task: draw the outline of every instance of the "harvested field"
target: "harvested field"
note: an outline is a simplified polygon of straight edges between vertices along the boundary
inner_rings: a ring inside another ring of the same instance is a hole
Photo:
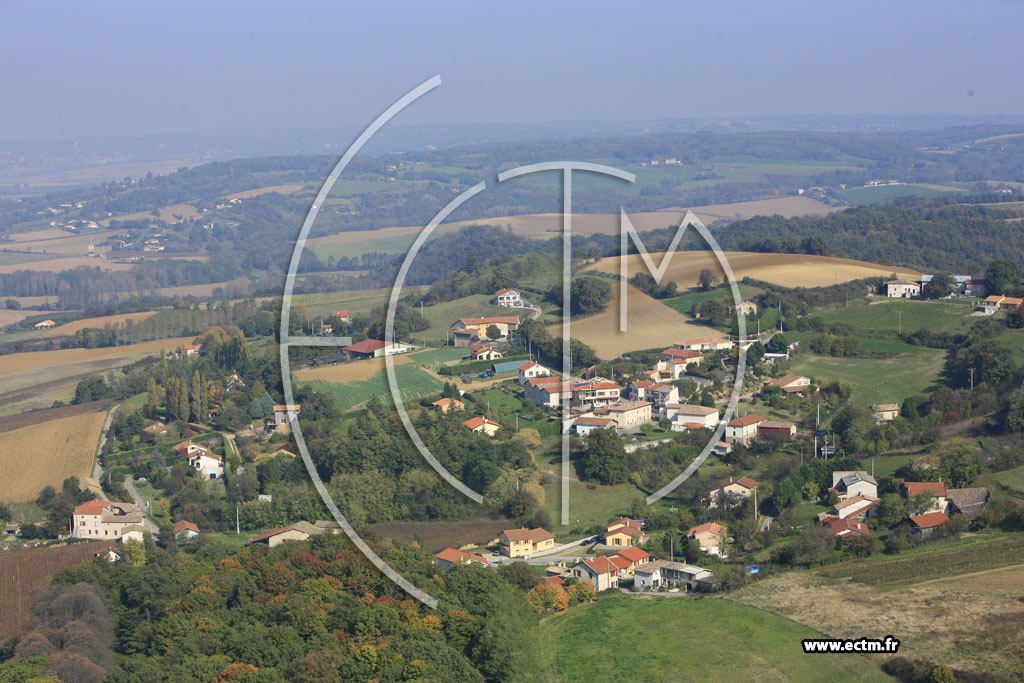
[[[627,351],[659,347],[667,347],[680,340],[700,337],[719,336],[720,333],[706,326],[693,324],[682,314],[632,286],[628,285],[628,328],[626,333],[619,332],[619,283],[613,283],[613,299],[601,313],[571,322],[571,335],[594,348],[600,358],[612,359]],[[553,336],[562,336],[561,322],[546,327]]]
[[[18,296],[8,297],[2,297],[5,299],[13,299],[19,302],[22,307],[32,309],[47,304],[56,304],[60,298],[54,294],[50,296],[28,296],[22,297]]]
[[[88,542],[7,552],[0,555],[0,592],[3,596],[3,608],[0,612],[0,642],[17,635],[21,627],[31,614],[31,601],[35,593],[47,587],[55,574],[62,570],[74,567],[93,558],[94,554],[107,544],[102,542]]]
[[[49,329],[40,336],[44,338],[67,335],[71,335],[80,330],[91,328],[102,328],[108,324],[119,327],[124,325],[127,320],[138,322],[154,315],[154,311],[141,312],[83,319],[75,321]]]
[[[987,593],[1020,598],[1024,596],[1024,565],[1017,565],[985,570],[961,575],[949,578],[933,579],[914,584],[915,588],[928,586],[950,591]]]
[[[385,359],[381,357],[356,361],[339,365],[326,366],[297,370],[294,374],[299,381],[307,381],[320,380],[339,383],[361,381],[368,380],[379,372],[385,369]],[[399,354],[394,357],[394,363],[396,367],[411,362],[410,357],[406,354]]]
[[[0,309],[0,327],[2,327],[19,322],[29,317],[47,313],[46,311],[40,311],[20,309],[16,310]]]
[[[0,417],[0,433],[22,428],[54,420],[70,417],[84,413],[103,411],[112,404],[118,402],[114,399],[103,399],[103,400],[54,408],[31,411],[15,415]]]
[[[184,203],[178,203],[158,209],[159,219],[169,223],[179,222],[183,219],[187,220],[196,218],[202,215],[192,205]],[[141,211],[132,213],[116,216],[99,221],[99,225],[109,226],[111,220],[126,221],[141,220],[145,220],[153,218],[151,211]]]
[[[749,277],[789,287],[818,287],[868,277],[887,277],[894,273],[901,277],[919,277],[920,273],[911,269],[882,265],[850,259],[819,256],[773,253],[723,252],[733,271],[737,280]],[[662,281],[674,280],[681,288],[697,286],[697,279],[701,270],[706,268],[712,270],[721,281],[725,277],[716,255],[708,250],[674,253]],[[608,257],[588,266],[584,270],[596,270],[619,274],[620,257]],[[630,277],[637,272],[648,272],[640,254],[627,257],[627,272]],[[660,263],[663,253],[650,255],[655,263]]]
[[[190,336],[151,341],[130,345],[89,349],[68,349],[10,354],[2,357],[3,362],[0,366],[0,377],[16,374],[28,370],[113,359],[124,360],[157,353],[162,349],[172,350],[183,344],[191,344],[195,338]]]
[[[98,246],[103,241],[119,232],[115,230],[94,230],[86,234],[76,234],[57,229],[22,233],[18,233],[10,236],[18,243],[15,245],[7,244],[3,247],[36,252],[44,252],[48,254],[80,255],[84,256],[88,251],[89,244],[93,244],[96,252],[109,251],[109,247]]]
[[[380,538],[387,538],[405,542],[420,542],[428,552],[435,553],[449,546],[457,548],[469,544],[480,546],[496,539],[501,530],[514,527],[515,523],[509,520],[476,520],[472,521],[395,522],[376,524],[366,530]]]
[[[1020,646],[1019,635],[1024,627],[1024,605],[1016,595],[993,595],[959,590],[955,585],[936,585],[888,590],[879,590],[828,579],[808,572],[791,572],[760,581],[733,594],[730,599],[780,615],[820,631],[833,638],[884,637],[891,634],[901,641],[899,655],[976,671],[995,671],[1019,680],[1024,675],[1024,650]],[[868,655],[873,658],[889,659],[889,655]]]
[[[34,260],[30,262],[0,266],[0,273],[13,273],[20,270],[28,270],[44,272],[58,272],[84,266],[91,268],[99,268],[105,271],[123,271],[131,268],[132,264],[114,263],[109,263],[99,258],[92,258],[85,256],[66,257],[42,260]]]
[[[301,190],[306,185],[303,183],[289,183],[263,187],[225,195],[221,198],[226,199],[243,199],[252,197],[267,193],[293,194]]]
[[[105,410],[94,410],[0,433],[0,500],[17,503],[35,499],[43,488],[49,485],[59,489],[62,481],[69,476],[85,477],[91,474],[98,441],[106,415]]]

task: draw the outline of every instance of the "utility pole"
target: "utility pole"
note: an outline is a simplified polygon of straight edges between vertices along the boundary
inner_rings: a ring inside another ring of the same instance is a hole
[[[238,505],[236,502],[236,535],[239,535],[240,533],[239,512]]]
[[[515,416],[515,421],[516,419],[515,425],[515,429],[518,433],[519,429],[519,415],[518,412]]]
[[[902,336],[901,327],[901,323],[902,313],[900,310],[898,313],[898,336]]]
[[[973,368],[969,368],[970,376],[970,384],[971,390],[973,393],[974,385],[974,368],[972,367]]]
[[[753,490],[754,506],[754,512],[755,522],[759,519],[758,511],[757,498],[757,489],[756,486]]]

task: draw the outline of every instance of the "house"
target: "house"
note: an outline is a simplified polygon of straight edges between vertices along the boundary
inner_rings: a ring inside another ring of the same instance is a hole
[[[948,517],[942,512],[935,511],[915,516],[908,517],[911,527],[911,533],[927,538],[935,534],[939,528],[948,521]]]
[[[626,564],[623,570],[628,574],[633,574],[637,567],[641,567],[650,562],[651,558],[650,554],[638,547],[633,546],[629,546],[617,552],[613,557],[613,561],[619,564],[618,559],[625,560]]]
[[[273,414],[272,423],[275,426],[289,424],[292,419],[297,419],[301,409],[301,404],[285,404],[283,405],[274,405],[272,409]]]
[[[632,400],[643,400],[648,398],[648,390],[655,382],[647,380],[637,380],[630,383],[627,388],[628,397]]]
[[[95,499],[81,503],[72,511],[72,538],[94,538],[121,539],[129,528],[144,523],[144,515],[140,508],[132,503],[121,503]]]
[[[548,377],[552,375],[551,371],[547,368],[534,361],[527,361],[517,367],[519,385],[525,385],[531,379],[541,377]]]
[[[190,439],[174,445],[172,448],[179,456],[188,456],[200,450],[205,450],[204,446],[194,443]]]
[[[626,429],[649,422],[651,419],[651,403],[644,401],[636,401],[610,406],[608,409],[610,418],[614,421],[619,429]]]
[[[920,296],[921,292],[921,287],[920,283],[902,279],[896,279],[886,283],[886,293],[888,298],[912,298]]]
[[[224,460],[223,456],[217,454],[204,447],[198,447],[198,449],[191,452],[188,456],[188,463],[190,467],[200,472],[201,477],[205,479],[216,479],[224,475]]]
[[[52,328],[56,326],[56,322],[50,319],[46,319],[35,324],[34,327],[36,329],[45,329]]]
[[[742,301],[736,308],[737,312],[739,312],[746,316],[754,315],[758,312],[758,308],[757,304],[751,301]]]
[[[716,351],[729,350],[732,346],[732,342],[726,339],[719,337],[701,337],[682,341],[674,344],[674,348],[692,351]]]
[[[447,398],[447,397],[432,402],[431,405],[433,409],[444,413],[451,411],[460,411],[464,410],[464,403],[457,399]]]
[[[718,456],[726,455],[732,452],[733,448],[732,444],[728,442],[724,441],[717,441],[712,448],[712,453]]]
[[[608,524],[604,535],[605,541],[605,545],[612,546],[633,546],[642,544],[646,541],[646,537],[642,530],[642,522],[628,518],[622,518]]]
[[[351,323],[349,311],[333,311],[331,314],[332,317],[338,318],[341,322],[346,323]]]
[[[870,536],[870,529],[863,522],[856,520],[851,517],[842,518],[829,516],[827,519],[816,521],[816,525],[824,528],[830,535],[842,537],[851,536]]]
[[[367,339],[345,347],[343,349],[352,360],[356,360],[389,356],[410,351],[415,347],[410,345],[397,342],[389,344],[383,340]]]
[[[521,293],[514,289],[504,288],[496,291],[491,302],[492,304],[505,307],[523,307],[523,301]]]
[[[573,430],[577,435],[585,437],[595,430],[600,429],[614,428],[615,424],[613,420],[609,418],[603,418],[584,416],[576,419],[573,423]]]
[[[832,485],[830,490],[835,490],[840,501],[859,495],[877,499],[877,481],[865,471],[832,471]]]
[[[751,414],[741,417],[737,417],[728,422],[725,431],[725,440],[731,443],[740,443],[746,445],[757,436],[757,425],[768,418],[755,414]]]
[[[894,403],[888,403],[886,404],[875,404],[871,406],[871,411],[876,422],[886,422],[895,420],[900,414],[900,409],[898,405]]]
[[[802,395],[809,391],[811,383],[810,378],[794,374],[786,374],[784,376],[766,381],[765,386],[771,386],[778,387],[782,393],[789,395],[793,394],[798,395]]]
[[[542,528],[529,529],[521,528],[520,529],[504,530],[499,534],[499,553],[511,558],[525,557],[537,552],[554,548],[554,535]]]
[[[548,584],[552,584],[564,587],[566,583],[565,579],[560,575],[552,575],[548,576],[545,576],[542,580],[543,583]]]
[[[662,350],[659,359],[663,362],[670,362],[682,365],[684,369],[689,363],[699,364],[703,358],[703,354],[693,350],[675,347]],[[660,370],[662,368],[655,368]]]
[[[479,555],[464,552],[454,548],[448,547],[434,555],[438,563],[445,572],[449,571],[452,566],[476,563],[485,567],[490,564],[487,559]]]
[[[620,568],[608,557],[600,556],[581,560],[571,567],[571,575],[577,579],[592,582],[595,593],[618,587],[618,581]]]
[[[977,519],[985,509],[989,498],[989,490],[985,487],[973,487],[971,488],[947,489],[947,498],[952,512],[958,512],[969,520]]]
[[[488,317],[462,318],[453,323],[450,329],[457,346],[465,345],[474,339],[479,340],[491,339],[487,331],[492,326],[498,329],[498,338],[506,338],[510,332],[518,329],[520,318],[516,316],[491,316]]]
[[[670,403],[678,403],[679,399],[678,387],[674,385],[662,383],[653,383],[648,389],[651,400],[655,406],[664,406]]]
[[[559,407],[564,399],[572,397],[572,386],[555,377],[536,377],[528,380],[524,388],[524,397],[531,400],[536,406],[554,408]]]
[[[677,428],[677,425],[697,424],[701,428],[713,429],[719,422],[719,413],[717,408],[690,404],[668,403],[661,409],[660,414],[661,419],[670,419],[673,423],[672,430],[677,431],[685,431],[685,428]]]
[[[313,523],[313,525],[316,529],[320,530],[323,535],[338,535],[345,532],[340,523],[333,519],[331,520],[318,520]]]
[[[986,282],[984,278],[970,278],[963,283],[963,295],[969,297],[981,297],[986,295]]]
[[[724,528],[718,524],[713,522],[709,522],[690,528],[686,535],[690,542],[697,543],[701,551],[716,555],[720,554],[724,538]]]
[[[111,543],[103,544],[93,555],[94,559],[100,559],[112,563],[116,563],[122,559],[122,550],[117,544]]]
[[[652,381],[659,381],[664,374],[664,380],[677,380],[684,377],[690,364],[699,365],[704,356],[700,353],[676,349],[667,349],[661,353],[659,361],[655,363],[652,370],[645,371],[646,378]]]
[[[464,425],[472,431],[477,433],[481,433],[486,435],[492,437],[502,428],[500,424],[481,416],[477,416],[463,422]]]
[[[20,524],[14,523],[9,523],[5,525],[4,532],[7,535],[12,536],[16,536],[20,530]]]
[[[864,495],[854,495],[836,503],[830,510],[819,515],[819,519],[823,519],[827,517],[835,517],[841,519],[851,518],[858,519],[863,519],[872,514],[871,511],[879,504],[880,500],[876,497],[872,497]]]
[[[265,543],[271,548],[288,541],[305,541],[315,535],[322,535],[324,531],[305,521],[301,521],[293,524],[282,527],[265,532],[253,538],[249,539],[248,544]]]
[[[223,386],[227,392],[240,391],[244,390],[246,388],[246,384],[237,371],[232,371],[232,373],[225,378],[223,382]]]
[[[573,383],[572,388],[572,405],[589,409],[606,406],[619,400],[622,392],[622,387],[604,378],[597,377],[589,380]]]
[[[786,421],[765,420],[758,423],[756,429],[757,436],[760,438],[769,438],[783,440],[787,440],[796,436],[796,424]]]
[[[686,591],[693,591],[706,584],[712,577],[712,573],[708,570],[692,565],[666,560],[656,560],[634,570],[634,586],[640,590],[656,590],[662,588],[680,588]]]
[[[186,357],[194,355],[198,353],[201,349],[201,345],[191,344],[187,344],[179,346],[179,355],[182,357]]]
[[[717,507],[720,502],[727,503],[731,500],[737,502],[744,498],[750,497],[758,486],[758,482],[749,477],[742,477],[714,488],[709,491],[709,507],[713,508]]]
[[[168,429],[167,425],[159,422],[154,422],[143,429],[143,432],[148,434],[155,435],[162,435],[167,433]]]
[[[470,347],[470,356],[472,360],[495,360],[503,358],[503,354],[493,346],[481,343],[477,343]]]
[[[998,295],[991,295],[986,298],[982,304],[985,308],[992,308],[998,310],[1014,310],[1020,308],[1024,300],[1016,297],[1009,297]]]
[[[173,526],[173,533],[176,539],[181,540],[188,540],[194,538],[200,534],[198,526],[190,522],[182,520],[178,520]]]
[[[928,495],[932,497],[932,504],[925,512],[945,512],[947,508],[947,493],[945,485],[941,482],[904,482],[901,487],[901,493],[908,499],[923,495]]]

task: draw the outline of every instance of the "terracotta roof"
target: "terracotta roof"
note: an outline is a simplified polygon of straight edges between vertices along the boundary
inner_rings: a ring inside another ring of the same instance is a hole
[[[688,359],[693,358],[702,357],[702,354],[690,350],[682,349],[670,348],[662,351],[660,355],[676,358]]]
[[[495,296],[500,296],[507,293],[518,293],[518,290],[507,288],[503,288],[495,291]]]
[[[560,585],[564,586],[566,582],[561,576],[547,576],[543,578],[543,582],[546,583]]]
[[[609,573],[616,574],[620,568],[607,557],[601,556],[581,560],[581,562],[597,574],[605,574]]]
[[[503,530],[502,534],[511,541],[517,541],[528,540],[534,543],[554,538],[553,534],[542,528],[529,529],[523,528],[518,529]]]
[[[764,420],[758,424],[758,429],[782,429],[791,430],[791,428],[795,426],[793,422],[782,421]]]
[[[948,517],[943,512],[932,512],[921,515],[909,517],[910,521],[916,526],[921,529],[938,527],[948,521]]]
[[[345,318],[348,317],[349,313],[348,311],[333,311],[331,315],[335,317],[341,318]]]
[[[534,388],[546,385],[555,384],[562,384],[561,378],[551,376],[530,378],[527,383]]]
[[[732,484],[738,484],[748,489],[754,489],[758,484],[756,481],[749,477],[741,477],[741,478],[727,482],[727,483],[711,489],[712,492],[722,489]]]
[[[182,520],[178,520],[173,526],[173,533],[176,535],[180,533],[185,530],[190,530],[199,533],[200,531],[197,525],[193,523]]]
[[[371,353],[384,348],[388,345],[384,340],[367,339],[343,348],[346,351],[357,353]]]
[[[638,380],[640,381],[635,381],[631,384],[638,388],[647,388],[652,386],[654,384],[650,381],[646,380]]]
[[[584,417],[576,418],[574,425],[593,426],[603,428],[610,425],[614,422],[608,418]]]
[[[464,406],[463,402],[459,400],[446,397],[432,402],[431,405],[439,407],[444,407],[453,404],[460,406]]]
[[[308,536],[322,533],[322,531],[306,521],[301,521],[295,523],[271,530],[249,539],[248,543],[254,543],[264,541],[274,536],[279,535],[288,531],[295,530],[304,533]]]
[[[273,412],[299,412],[301,408],[301,404],[284,404],[282,405],[273,405]]]
[[[929,494],[934,497],[946,497],[947,493],[945,484],[941,482],[904,482],[903,486],[906,492],[907,497],[913,497],[925,493]]]
[[[794,374],[788,374],[778,378],[769,380],[764,384],[781,387],[784,387],[806,378],[802,376]]]
[[[607,558],[620,570],[624,570],[629,568],[632,564],[632,562],[626,558],[620,555],[616,554]]]
[[[619,534],[623,534],[635,537],[639,537],[643,535],[643,533],[639,528],[631,526],[621,526],[616,528],[607,530],[605,536],[613,536]]]
[[[695,429],[704,428],[705,425],[703,423],[691,422],[684,422],[682,425],[688,429]]]
[[[615,553],[619,556],[624,558],[632,563],[634,563],[650,557],[649,553],[636,546],[631,546]]]
[[[842,518],[832,517],[821,525],[832,535],[837,535],[847,531],[864,536],[870,535],[870,531],[866,524],[849,518]]]
[[[538,363],[534,361],[528,361],[517,367],[517,370],[523,371],[528,370],[538,365]]]
[[[481,556],[465,552],[454,548],[448,547],[436,554],[435,557],[448,562],[458,564],[468,561],[474,561],[484,565],[489,565],[488,560]]]
[[[753,425],[766,420],[766,418],[762,416],[754,414],[744,416],[732,419],[728,424],[728,426],[746,426]]]
[[[632,519],[633,518],[624,517],[611,522],[607,524],[606,528],[611,529],[617,526],[631,526],[639,529],[642,526],[639,521]]]
[[[721,536],[723,532],[723,526],[713,522],[709,522],[693,527],[687,532],[687,536],[693,536],[701,532],[709,531]]]
[[[592,382],[589,384],[589,388],[594,389],[620,389],[623,388],[613,382],[607,381],[603,382]]]
[[[477,325],[498,323],[509,324],[519,324],[519,316],[492,316],[490,317],[462,318],[457,321],[467,325]]]
[[[73,514],[95,515],[100,514],[112,504],[108,501],[97,499],[93,499],[82,503],[73,509]]]
[[[682,346],[698,344],[717,343],[732,343],[728,340],[720,337],[701,337],[686,340],[675,343],[679,346]]]
[[[501,427],[499,423],[492,421],[481,416],[477,416],[463,422],[463,424],[472,430],[478,429],[479,428],[486,424]]]
[[[609,411],[614,412],[624,412],[652,405],[651,403],[644,401],[632,401],[634,402],[625,403],[612,406],[609,406]]]

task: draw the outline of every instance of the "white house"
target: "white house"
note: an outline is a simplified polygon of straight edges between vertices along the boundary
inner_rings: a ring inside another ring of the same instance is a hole
[[[671,403],[678,403],[679,399],[678,387],[674,385],[662,383],[655,383],[650,386],[648,391],[650,396],[650,400],[657,406],[664,406]]]
[[[727,424],[725,432],[725,440],[731,443],[738,443],[747,444],[757,436],[757,425],[768,418],[755,414],[751,414],[741,417],[734,418]]]
[[[501,428],[501,424],[481,416],[477,416],[463,422],[463,424],[472,431],[478,433],[482,433],[492,438]]]
[[[886,282],[887,294],[888,298],[912,298],[920,296],[921,292],[921,287],[920,283],[901,279]]]
[[[272,422],[274,426],[289,424],[291,416],[297,418],[301,409],[301,404],[291,404],[287,405],[273,405],[273,418]]]
[[[189,540],[199,535],[200,533],[198,526],[193,523],[179,519],[173,526],[173,534],[177,540]]]
[[[696,352],[703,351],[716,351],[729,350],[732,346],[732,342],[727,339],[719,337],[704,337],[685,340],[673,344],[673,348]]]
[[[635,401],[632,402],[614,405],[608,408],[610,417],[614,420],[618,428],[625,429],[646,423],[651,421],[651,403],[644,401]]]
[[[726,502],[731,498],[735,500],[750,497],[758,486],[758,482],[749,477],[742,477],[714,488],[709,491],[709,507],[714,508],[718,506],[719,502]]]
[[[544,366],[534,361],[527,361],[517,368],[519,385],[525,385],[529,380],[534,378],[551,376],[551,371]]]
[[[198,471],[203,479],[216,479],[224,475],[224,462],[223,457],[203,447],[199,447],[195,450],[191,451],[188,457],[188,462],[190,467]]]
[[[873,498],[877,498],[877,481],[865,471],[832,471],[832,488],[836,491],[840,501],[859,495]]]
[[[144,516],[139,507],[131,503],[121,503],[95,499],[81,503],[72,511],[72,538],[107,539],[121,539],[128,528],[143,524]]]
[[[511,306],[519,307],[523,306],[523,301],[521,293],[517,290],[513,289],[504,288],[496,291],[492,300],[492,304],[500,306],[510,307]]]
[[[720,422],[719,412],[716,408],[689,404],[668,403],[662,408],[660,414],[661,419],[670,419],[673,423],[672,430],[677,431],[684,431],[694,424],[699,428],[714,428]]]
[[[811,384],[811,379],[807,377],[794,374],[786,374],[784,376],[766,381],[764,386],[771,386],[778,387],[784,394],[802,394],[808,392]]]
[[[587,436],[593,431],[597,429],[615,428],[615,423],[612,419],[595,417],[584,416],[576,419],[573,423],[573,429],[575,433],[581,436]]]
[[[572,396],[572,386],[555,377],[538,377],[527,380],[524,386],[524,396],[535,404],[541,407],[556,408],[560,406],[563,398]]]

